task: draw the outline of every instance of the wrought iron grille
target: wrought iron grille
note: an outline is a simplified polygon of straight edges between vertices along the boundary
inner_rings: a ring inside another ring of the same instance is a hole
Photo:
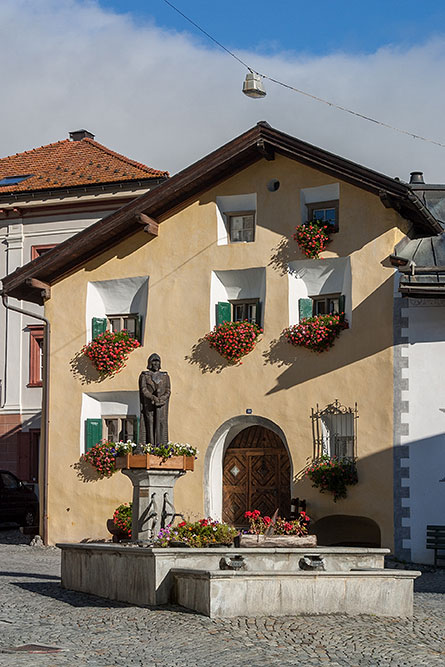
[[[333,403],[329,404],[321,410],[317,404],[316,410],[312,409],[311,417],[312,421],[312,426],[314,450],[313,454],[315,459],[325,456],[334,456],[340,459],[350,459],[355,460],[357,456],[357,424],[358,416],[357,403],[355,403],[354,408],[342,406],[337,399]]]

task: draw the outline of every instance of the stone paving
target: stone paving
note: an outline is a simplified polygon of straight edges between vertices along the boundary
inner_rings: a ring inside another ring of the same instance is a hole
[[[0,665],[11,667],[27,665],[50,667],[61,665],[81,665],[111,667],[139,665],[158,667],[212,667],[217,665],[247,667],[331,665],[353,667],[387,665],[396,666],[445,666],[445,569],[425,572],[416,583],[414,618],[409,620],[385,619],[369,616],[353,618],[342,615],[286,617],[277,619],[267,617],[230,620],[212,620],[173,606],[166,606],[160,609],[135,607],[60,589],[60,552],[55,548],[30,547],[27,537],[17,537],[17,531],[0,531]],[[17,652],[12,649],[29,644],[37,644],[62,649],[58,654],[37,654]]]

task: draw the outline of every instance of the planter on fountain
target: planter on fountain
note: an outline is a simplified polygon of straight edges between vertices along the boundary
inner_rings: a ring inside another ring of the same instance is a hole
[[[127,454],[116,458],[116,469],[135,469],[158,470],[169,470],[194,471],[194,456],[173,456],[169,458],[165,458],[151,454]]]
[[[271,535],[241,534],[239,537],[239,546],[245,548],[294,548],[315,547],[317,544],[317,539],[315,535],[306,535],[302,536],[290,535]]]

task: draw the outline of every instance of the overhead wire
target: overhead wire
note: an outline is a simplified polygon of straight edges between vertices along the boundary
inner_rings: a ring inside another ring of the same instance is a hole
[[[445,144],[435,140],[397,127],[335,103],[315,95],[307,92],[262,73],[254,69],[226,47],[200,26],[180,10],[168,0],[162,1],[169,6],[208,38],[252,73],[256,74],[262,78],[270,81],[278,85],[331,107],[383,127],[390,129],[419,140],[423,141],[445,148]]]

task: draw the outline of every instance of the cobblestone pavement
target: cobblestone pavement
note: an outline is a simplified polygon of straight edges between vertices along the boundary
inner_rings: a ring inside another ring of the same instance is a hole
[[[11,667],[26,665],[49,667],[61,665],[81,665],[110,667],[138,665],[162,667],[212,667],[217,665],[247,667],[331,665],[353,667],[388,665],[395,666],[445,666],[445,569],[434,572],[426,571],[416,584],[414,615],[413,620],[385,619],[369,616],[352,618],[343,615],[286,617],[275,619],[267,617],[215,621],[170,605],[159,609],[135,607],[60,589],[60,552],[55,548],[29,547],[27,538],[16,539],[12,531],[0,531],[0,665]],[[18,653],[12,649],[27,644],[35,644],[60,648],[62,652],[55,654]]]

